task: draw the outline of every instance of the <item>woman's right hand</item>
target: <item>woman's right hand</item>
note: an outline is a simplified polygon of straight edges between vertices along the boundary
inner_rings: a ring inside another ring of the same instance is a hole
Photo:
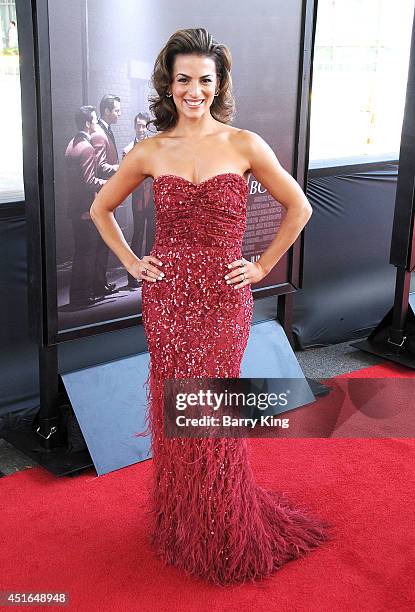
[[[127,271],[135,278],[138,280],[145,280],[151,282],[155,282],[158,280],[162,280],[165,274],[159,270],[156,266],[159,265],[163,265],[161,261],[155,257],[151,255],[145,255],[142,259],[138,259],[131,265],[127,267]]]

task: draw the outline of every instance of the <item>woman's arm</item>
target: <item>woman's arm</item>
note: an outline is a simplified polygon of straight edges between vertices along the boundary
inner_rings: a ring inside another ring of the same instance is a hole
[[[243,129],[243,146],[252,172],[257,180],[265,187],[275,200],[279,202],[286,208],[287,212],[275,237],[256,263],[260,265],[267,275],[295,241],[312,215],[312,207],[298,183],[281,165],[271,148],[260,136],[253,132]]]
[[[257,134],[248,130],[241,130],[239,143],[242,154],[249,163],[250,169],[258,181],[265,187],[275,200],[279,202],[286,208],[287,212],[275,237],[256,262],[246,262],[243,271],[245,276],[241,276],[240,260],[236,260],[228,266],[234,269],[226,275],[225,279],[237,289],[249,283],[257,283],[269,273],[295,241],[312,214],[312,208],[303,191],[297,182],[281,165],[269,145]]]
[[[136,256],[128,244],[114,216],[114,211],[133,190],[137,188],[148,175],[148,165],[147,161],[149,157],[151,144],[150,139],[146,139],[136,145],[125,157],[121,163],[117,172],[106,182],[97,195],[90,209],[91,218],[104,241],[130,273],[136,278],[143,278],[155,281],[160,276],[161,272],[154,264],[161,264],[156,257],[146,256],[141,260]],[[146,271],[146,277],[141,276],[144,267]]]

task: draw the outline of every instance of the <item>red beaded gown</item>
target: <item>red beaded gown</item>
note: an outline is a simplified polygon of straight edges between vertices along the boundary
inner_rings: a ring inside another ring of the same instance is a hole
[[[151,543],[159,558],[191,575],[221,585],[252,581],[268,575],[288,561],[302,556],[329,538],[329,524],[290,502],[283,493],[263,489],[255,483],[248,456],[248,441],[244,438],[170,438],[164,435],[163,414],[163,380],[169,378],[191,378],[208,377],[239,378],[241,362],[248,339],[253,309],[251,285],[236,289],[224,280],[228,263],[242,257],[241,246],[246,224],[248,184],[240,174],[223,172],[196,185],[180,176],[168,174],[157,176],[153,182],[156,217],[156,233],[154,245],[150,253],[160,259],[166,277],[158,282],[142,281],[142,315],[150,356],[150,365],[147,386],[148,411],[146,417],[147,429],[152,435],[151,445],[154,471],[150,513],[153,518]]]

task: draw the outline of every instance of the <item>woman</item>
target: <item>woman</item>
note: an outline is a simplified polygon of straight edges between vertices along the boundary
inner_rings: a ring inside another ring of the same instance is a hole
[[[170,378],[238,378],[252,318],[253,300],[250,286],[265,277],[296,239],[311,216],[311,207],[299,185],[281,166],[270,147],[255,133],[228,125],[235,109],[231,86],[231,56],[227,46],[217,43],[204,28],[180,30],[172,35],[156,59],[152,80],[157,93],[150,106],[158,134],[137,144],[98,195],[91,209],[91,217],[105,241],[133,277],[142,280],[142,313],[150,354],[148,418],[152,435],[152,453],[155,474],[151,510],[155,517],[151,541],[161,559],[191,574],[221,585],[249,581],[264,577],[288,561],[301,556],[328,539],[328,523],[301,511],[280,493],[267,491],[256,485],[249,463],[247,441],[243,438],[170,438],[163,431],[163,380]],[[241,244],[246,224],[247,178],[250,172],[288,211],[276,237],[255,264],[242,259]],[[114,209],[148,176],[152,177],[157,219],[155,247],[140,260],[130,249],[113,215]]]

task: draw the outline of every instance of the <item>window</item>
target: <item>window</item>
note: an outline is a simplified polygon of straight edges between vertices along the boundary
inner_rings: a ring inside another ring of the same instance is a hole
[[[414,4],[414,0],[401,0],[394,2],[387,0],[319,0],[317,17],[311,105],[310,140],[310,166],[316,167],[320,161],[353,157],[359,162],[389,159],[398,159],[405,100]]]
[[[0,152],[0,203],[22,201],[24,200],[22,149],[22,133],[20,83],[18,41],[15,2],[10,0],[0,0],[0,89],[2,93],[2,105],[3,109],[1,127]]]

